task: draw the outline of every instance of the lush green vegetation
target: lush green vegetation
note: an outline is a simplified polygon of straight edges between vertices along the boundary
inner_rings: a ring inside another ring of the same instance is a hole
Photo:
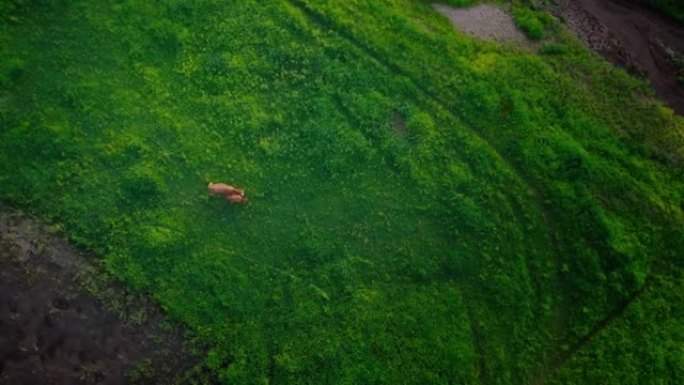
[[[474,4],[478,0],[446,0],[441,3],[451,5],[457,7],[465,7]]]
[[[316,0],[260,1],[34,1],[10,2],[2,8],[0,46],[0,198],[61,224],[73,241],[99,254],[110,272],[140,292],[152,295],[170,314],[211,345],[205,364],[226,383],[249,384],[644,383],[684,383],[683,279],[684,227],[684,121],[655,100],[646,85],[596,58],[559,30],[542,54],[475,41],[461,35],[426,3],[407,0],[340,2]],[[245,188],[251,199],[249,206],[232,206],[205,193],[207,182],[225,181]]]
[[[644,2],[650,6],[668,15],[681,23],[684,23],[684,3],[680,0],[643,0],[640,2]]]
[[[542,12],[537,12],[525,7],[516,7],[513,13],[515,22],[518,28],[524,32],[530,40],[540,40],[549,34],[556,26],[556,22],[548,13]]]

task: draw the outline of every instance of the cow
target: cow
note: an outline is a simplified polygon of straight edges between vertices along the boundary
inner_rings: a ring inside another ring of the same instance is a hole
[[[245,204],[249,201],[244,195],[244,190],[235,187],[227,184],[221,183],[214,183],[210,182],[208,186],[209,195],[224,197],[228,202]]]

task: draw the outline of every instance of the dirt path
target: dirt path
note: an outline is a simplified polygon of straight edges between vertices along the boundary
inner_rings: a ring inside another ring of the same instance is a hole
[[[500,41],[498,42],[511,41],[526,42],[527,40],[524,34],[515,26],[512,16],[508,14],[496,6],[489,4],[481,4],[465,8],[456,8],[434,2],[433,7],[438,11],[449,18],[455,27],[468,35],[487,40]]]
[[[187,353],[191,347],[178,332],[163,327],[163,315],[149,304],[136,299],[119,302],[121,313],[105,309],[101,300],[121,301],[121,298],[132,297],[122,288],[113,288],[100,282],[88,260],[59,236],[50,234],[47,228],[26,216],[0,208],[0,384],[104,384],[157,383],[170,384],[198,361]],[[83,284],[96,285],[95,290],[106,291],[97,299],[85,291]]]
[[[679,114],[684,116],[684,81],[677,81],[678,76],[684,77],[684,27],[642,5],[616,0],[568,0],[553,12],[565,19],[568,25],[585,43],[588,47],[616,65],[626,68],[631,72],[644,75],[652,85],[657,95]],[[681,60],[679,66],[674,62]]]

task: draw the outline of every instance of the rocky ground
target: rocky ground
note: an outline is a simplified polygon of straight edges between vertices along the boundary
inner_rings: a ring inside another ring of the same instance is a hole
[[[558,16],[573,30],[588,47],[616,65],[626,68],[630,72],[647,78],[658,96],[680,115],[684,114],[684,26],[679,25],[672,20],[641,5],[624,1],[602,0],[567,0],[552,11]]]

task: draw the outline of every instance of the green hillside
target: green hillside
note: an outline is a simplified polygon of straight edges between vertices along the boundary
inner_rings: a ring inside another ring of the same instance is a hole
[[[561,30],[554,32],[554,45],[514,48],[476,41],[459,33],[426,2],[408,0],[336,1],[309,0],[13,1],[0,5],[0,199],[62,226],[73,242],[100,255],[109,272],[140,293],[148,294],[210,347],[205,364],[227,384],[684,384],[684,120],[655,100],[646,84],[598,59]],[[245,207],[207,196],[207,183],[222,181],[244,188],[251,202]]]

